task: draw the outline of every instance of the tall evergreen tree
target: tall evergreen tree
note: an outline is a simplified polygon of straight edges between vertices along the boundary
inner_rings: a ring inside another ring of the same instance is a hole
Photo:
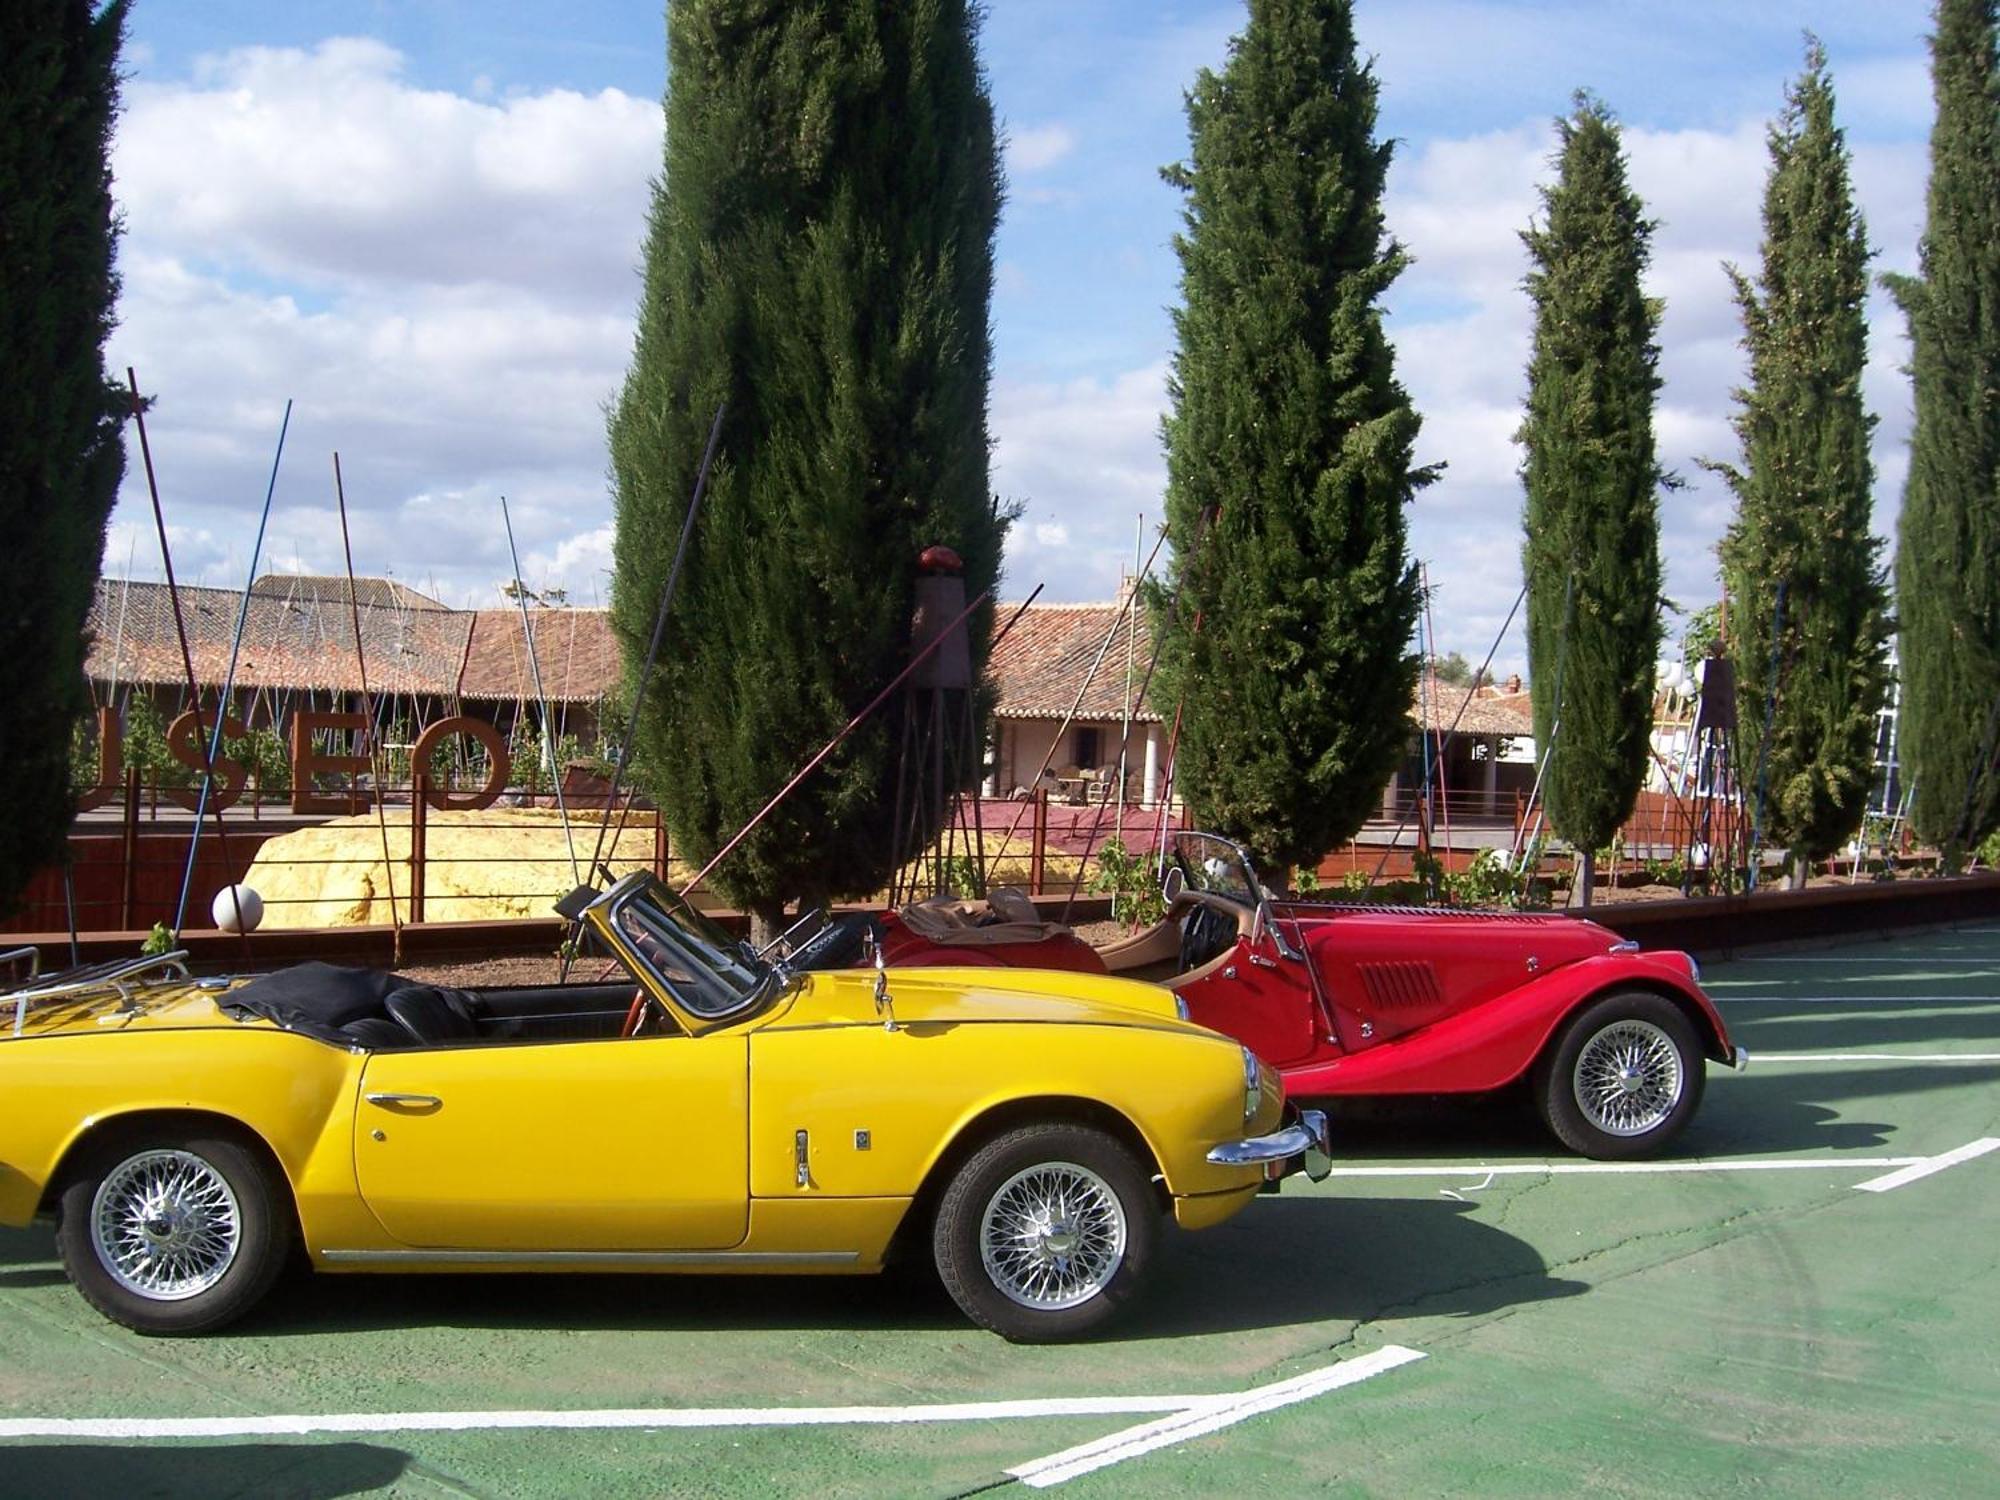
[[[1167,514],[1179,608],[1160,612],[1164,685],[1182,713],[1177,782],[1202,823],[1239,837],[1275,869],[1314,861],[1360,826],[1406,749],[1417,660],[1410,647],[1420,599],[1416,571],[1406,555],[1405,505],[1435,474],[1411,463],[1420,418],[1395,376],[1378,300],[1407,262],[1384,230],[1380,203],[1392,145],[1375,139],[1377,82],[1356,57],[1350,0],[1255,0],[1222,73],[1202,72],[1187,99],[1193,156],[1164,175],[1186,194],[1185,233],[1178,238],[1183,298],[1164,434],[1168,466]]]
[[[1920,277],[1885,277],[1907,319],[1911,340],[1915,419],[1896,555],[1896,604],[1900,625],[1902,754],[1915,783],[1912,820],[1920,836],[1941,846],[1950,862],[2000,824],[2000,580],[2000,64],[1996,0],[1939,0],[1930,50],[1936,107]]]
[[[8,815],[0,821],[0,913],[12,911],[34,870],[63,858],[75,802],[69,784],[70,726],[91,704],[84,676],[84,626],[99,568],[106,524],[124,471],[119,392],[106,380],[101,349],[114,323],[116,225],[107,155],[117,105],[119,53],[129,0],[42,0],[0,9],[0,340],[0,532],[0,607],[6,628],[0,651],[0,760],[11,778]]]
[[[909,656],[918,552],[937,543],[960,552],[970,598],[996,580],[1006,526],[988,491],[989,298],[1001,181],[992,111],[976,55],[977,8],[967,0],[839,0],[789,8],[754,0],[670,0],[664,171],[654,194],[635,354],[609,428],[618,520],[612,616],[630,671],[643,659],[713,413],[726,397],[728,422],[639,732],[641,755],[681,853],[706,859],[897,672]],[[881,716],[851,737],[716,873],[722,891],[769,922],[785,901],[878,890],[890,871],[895,739]],[[991,606],[972,621],[974,669],[985,659]]]
[[[1756,284],[1730,266],[1751,369],[1734,424],[1742,446],[1743,468],[1715,464],[1735,493],[1739,510],[1721,549],[1734,626],[1730,643],[1742,709],[1739,741],[1764,839],[1791,852],[1796,880],[1809,860],[1827,856],[1859,828],[1871,786],[1877,713],[1886,688],[1887,595],[1878,540],[1870,534],[1872,469],[1862,383],[1866,359],[1867,249],[1865,227],[1854,209],[1844,137],[1834,122],[1834,96],[1821,47],[1810,42],[1805,73],[1789,91],[1784,115],[1770,133],[1761,272]]]
[[[1584,856],[1583,900],[1588,905],[1595,851],[1609,842],[1632,811],[1647,763],[1654,665],[1661,634],[1656,493],[1666,479],[1656,459],[1653,427],[1660,306],[1641,291],[1653,226],[1628,185],[1618,126],[1601,102],[1579,94],[1571,117],[1559,121],[1558,182],[1542,191],[1543,222],[1523,235],[1535,268],[1525,282],[1536,311],[1526,415],[1516,439],[1525,447],[1527,624],[1536,741],[1547,757],[1544,789],[1550,824]]]

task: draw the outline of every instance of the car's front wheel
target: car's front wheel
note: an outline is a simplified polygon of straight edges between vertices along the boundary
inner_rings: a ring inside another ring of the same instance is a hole
[[[64,1271],[83,1297],[108,1318],[143,1334],[182,1335],[210,1331],[237,1319],[263,1297],[284,1266],[292,1224],[277,1175],[257,1151],[225,1135],[188,1134],[151,1139],[125,1138],[94,1151],[61,1194],[57,1240]]]
[[[969,1318],[1015,1342],[1049,1342],[1075,1338],[1095,1329],[1133,1297],[1145,1276],[1157,1239],[1159,1212],[1145,1171],[1124,1143],[1093,1127],[1051,1123],[1012,1129],[980,1147],[954,1174],[940,1202],[932,1242],[939,1277]]]
[[[1565,1026],[1537,1064],[1534,1080],[1537,1101],[1547,1126],[1570,1148],[1596,1159],[1629,1159],[1656,1154],[1681,1132],[1697,1109],[1705,1081],[1704,1056],[1692,1024],[1676,1004],[1654,993],[1632,992],[1609,995],[1587,1005]]]

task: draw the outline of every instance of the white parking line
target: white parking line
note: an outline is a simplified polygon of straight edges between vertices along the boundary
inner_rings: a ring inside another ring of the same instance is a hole
[[[896,1406],[405,1412],[176,1418],[42,1418],[0,1419],[0,1439],[38,1438],[165,1439],[436,1431],[646,1429],[898,1424],[1201,1411],[1240,1398],[1229,1392],[1222,1395],[1172,1395],[1153,1397],[1057,1398]]]
[[[1215,1421],[1216,1427],[1361,1380],[1424,1355],[1395,1345],[1368,1356],[1315,1370],[1293,1379],[1236,1393],[1050,1398],[887,1406],[398,1412],[216,1417],[0,1418],[0,1440],[44,1438],[135,1440],[195,1439],[432,1431],[671,1429],[906,1424],[1164,1414],[1174,1423]],[[1107,1442],[1131,1437],[1123,1432]]]
[[[1842,1006],[1907,1005],[1911,1006],[1968,1004],[1987,1005],[2000,1004],[2000,995],[1853,995],[1800,996],[1796,995],[1734,995],[1713,993],[1716,989],[1727,985],[1730,981],[1716,981],[1705,984],[1711,999],[1720,1004],[1838,1005]],[[1779,982],[1774,980],[1744,980],[1743,984],[1769,984]]]
[[[1817,1063],[1858,1061],[1939,1064],[2000,1062],[2000,1053],[1930,1053],[1922,1054],[1855,1052],[1831,1053],[1782,1053],[1758,1051],[1752,1054],[1753,1065],[1760,1066],[1776,1063]]]
[[[1030,1487],[1049,1487],[1160,1448],[1176,1445],[1263,1413],[1360,1382],[1425,1357],[1421,1352],[1394,1344],[1357,1359],[1322,1368],[1288,1380],[1258,1387],[1227,1400],[1139,1426],[1008,1469],[1007,1473]]]
[[[1974,957],[1948,956],[1912,956],[1785,955],[1781,956],[1748,956],[1726,960],[1727,965],[1750,964],[1834,964],[1848,966],[1863,964],[1884,965],[1920,970],[1935,965],[1972,965],[2000,968],[2000,956]]]
[[[1790,1159],[1706,1159],[1660,1162],[1555,1162],[1492,1164],[1484,1163],[1449,1166],[1396,1166],[1334,1167],[1331,1177],[1458,1177],[1482,1172],[1497,1175],[1639,1175],[1804,1170],[1844,1170],[1856,1168],[1902,1168],[1924,1163],[1933,1158],[1911,1156]]]
[[[2000,1138],[1983,1138],[1950,1151],[1923,1160],[1900,1170],[1857,1185],[1858,1190],[1878,1193],[1890,1191],[1955,1166],[2000,1149]]]

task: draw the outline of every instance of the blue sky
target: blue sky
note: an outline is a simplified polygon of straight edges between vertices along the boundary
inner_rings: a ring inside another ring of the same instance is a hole
[[[328,454],[341,451],[359,570],[394,575],[455,602],[493,603],[508,568],[497,497],[510,497],[529,583],[601,600],[611,531],[601,421],[628,354],[649,179],[657,167],[664,44],[659,6],[456,0],[139,1],[128,40],[126,109],[113,166],[126,225],[122,322],[108,355],[160,397],[151,428],[181,577],[240,587],[285,398],[298,400],[263,570],[339,571]],[[1359,0],[1356,25],[1381,78],[1381,129],[1398,140],[1388,218],[1416,260],[1387,303],[1400,373],[1426,417],[1419,457],[1449,466],[1411,511],[1413,549],[1429,565],[1439,647],[1482,657],[1519,586],[1516,425],[1529,328],[1519,239],[1547,170],[1552,121],[1579,86],[1598,92],[1626,123],[1634,184],[1660,222],[1650,289],[1667,300],[1660,452],[1691,483],[1661,506],[1669,593],[1690,605],[1708,599],[1728,498],[1694,460],[1733,457],[1728,396],[1742,369],[1722,260],[1755,265],[1765,132],[1811,27],[1827,45],[1880,268],[1914,267],[1930,106],[1924,49],[1929,7],[1914,0],[1653,4],[1642,0]],[[995,304],[994,487],[1026,508],[1008,557],[1007,592],[1061,599],[1108,598],[1131,561],[1136,524],[1157,525],[1164,469],[1157,438],[1177,284],[1178,201],[1157,170],[1187,152],[1182,96],[1200,68],[1222,66],[1242,3],[992,0],[981,47],[1010,147]],[[1877,298],[1869,392],[1878,416],[1877,532],[1892,530],[1909,424],[1900,320]],[[106,549],[108,573],[159,576],[136,466]],[[1518,628],[1498,660],[1519,664]]]

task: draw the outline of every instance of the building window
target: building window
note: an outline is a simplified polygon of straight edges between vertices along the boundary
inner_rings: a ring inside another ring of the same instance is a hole
[[[1078,726],[1075,730],[1075,764],[1081,769],[1096,769],[1100,764],[1100,730],[1093,726]]]

